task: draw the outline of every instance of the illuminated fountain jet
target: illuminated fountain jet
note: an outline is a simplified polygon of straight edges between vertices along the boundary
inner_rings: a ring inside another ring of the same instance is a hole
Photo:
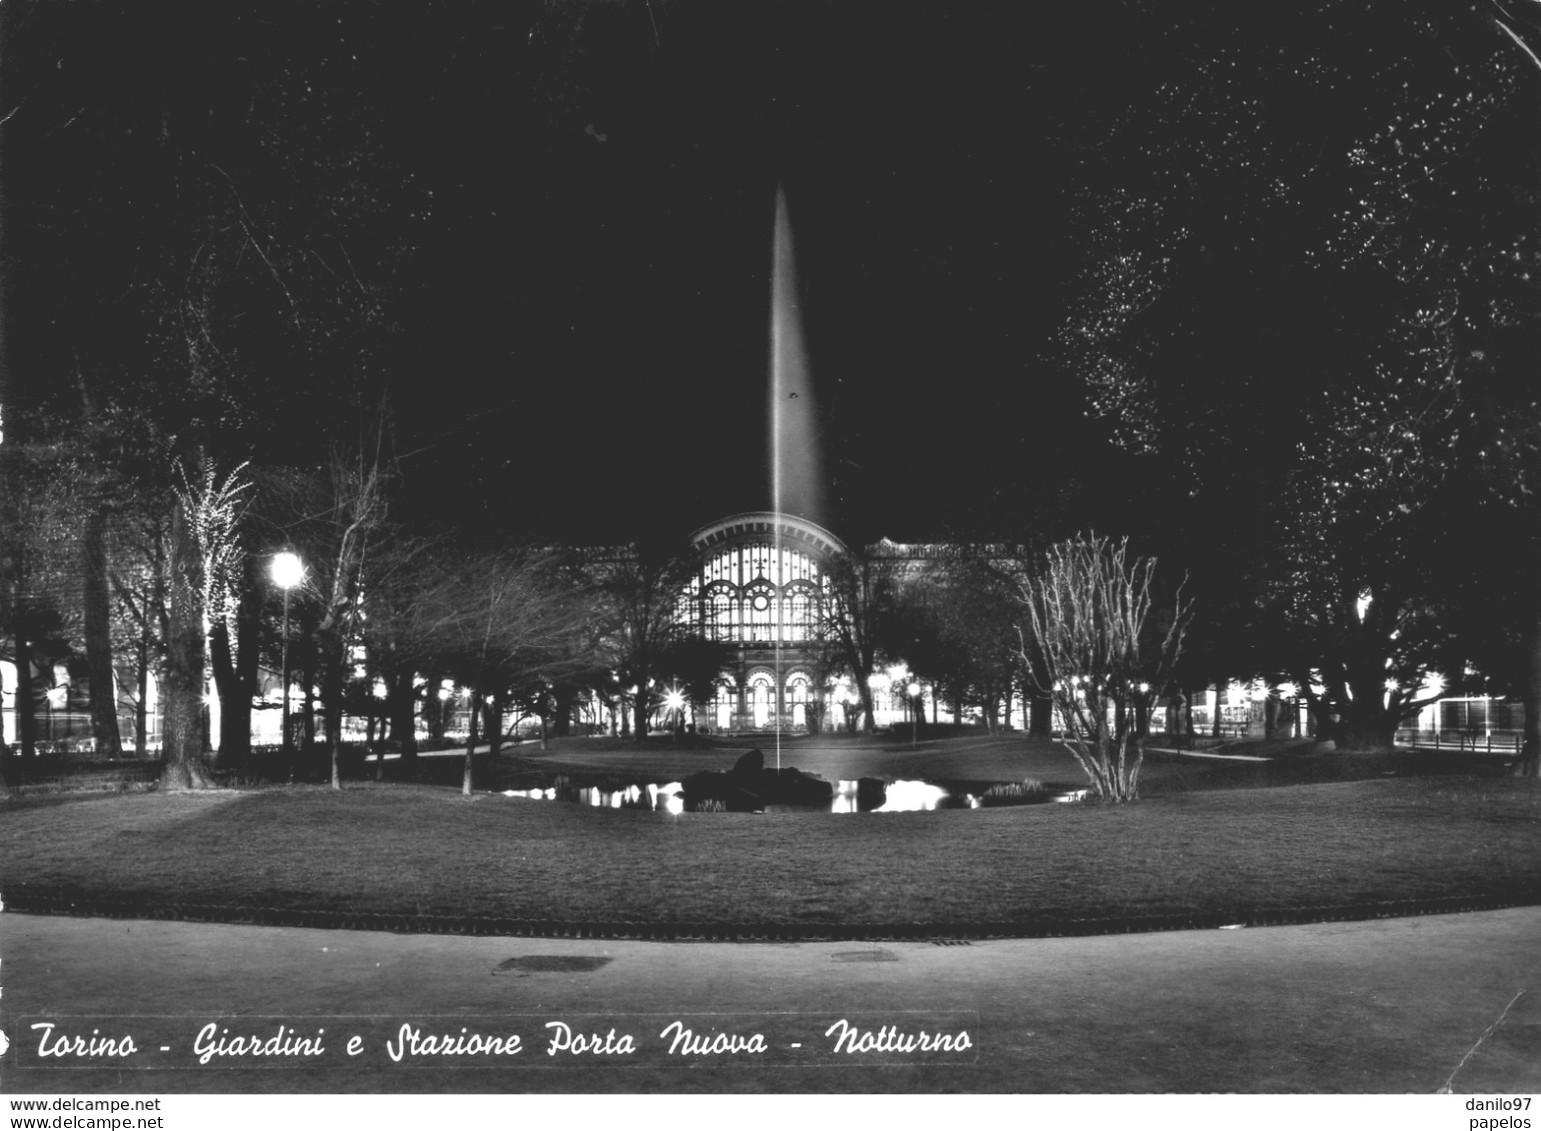
[[[774,234],[771,318],[771,370],[769,386],[769,412],[772,502],[773,510],[793,514],[821,524],[824,520],[824,483],[819,448],[817,407],[807,359],[798,300],[794,254],[785,194],[778,188]]]

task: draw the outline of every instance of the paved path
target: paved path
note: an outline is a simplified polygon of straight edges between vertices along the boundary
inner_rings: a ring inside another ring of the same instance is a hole
[[[1541,907],[1485,913],[1299,927],[940,945],[915,943],[703,944],[447,937],[0,914],[0,1027],[12,1041],[0,1072],[0,1090],[11,1093],[678,1091],[1091,1092],[1505,1092],[1541,1090]],[[137,1051],[125,1057],[39,1056],[40,1035],[56,1054],[68,1033],[88,1041],[133,1035]],[[766,1051],[708,1052],[682,1043],[687,1028],[703,1041],[714,1034],[761,1035]],[[556,1023],[597,1038],[595,1050],[547,1054]],[[446,1052],[428,1038],[468,1041],[474,1036],[521,1039],[517,1055],[488,1041]],[[947,1035],[951,1048],[895,1050],[898,1034]],[[289,1040],[288,1057],[243,1051],[236,1038]],[[869,1052],[833,1047],[843,1032],[855,1043],[867,1031]]]

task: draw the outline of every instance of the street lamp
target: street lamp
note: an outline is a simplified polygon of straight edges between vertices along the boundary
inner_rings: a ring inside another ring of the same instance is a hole
[[[665,704],[673,719],[672,736],[676,742],[680,732],[683,728],[683,709],[685,702],[685,695],[676,687],[671,687],[665,697]]]
[[[291,781],[293,777],[292,751],[289,720],[290,716],[290,679],[288,657],[290,591],[304,580],[304,568],[301,559],[292,551],[283,551],[274,555],[271,565],[272,581],[282,589],[284,597],[282,643],[281,649],[282,659],[281,667],[282,693],[281,750],[289,764]]]
[[[910,699],[912,722],[912,749],[918,744],[918,699],[921,689],[919,683],[913,681],[908,684],[907,689]]]

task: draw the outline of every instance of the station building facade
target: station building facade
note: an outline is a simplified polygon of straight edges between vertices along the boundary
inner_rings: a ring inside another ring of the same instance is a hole
[[[746,512],[718,520],[693,532],[690,542],[697,566],[681,599],[680,618],[696,636],[731,647],[732,662],[720,673],[712,702],[696,707],[696,727],[709,731],[785,730],[791,732],[817,730],[830,724],[831,685],[826,678],[822,627],[834,598],[829,571],[847,549],[835,535],[807,519],[773,512]]]

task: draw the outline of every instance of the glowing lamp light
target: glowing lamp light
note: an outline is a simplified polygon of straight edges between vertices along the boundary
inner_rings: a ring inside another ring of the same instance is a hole
[[[288,550],[274,554],[270,568],[272,581],[282,589],[289,590],[301,584],[304,578],[304,566],[298,555]]]
[[[1364,589],[1360,594],[1356,602],[1356,613],[1359,621],[1363,623],[1366,614],[1372,602],[1372,594],[1368,589]]]
[[[684,695],[677,689],[673,689],[665,696],[665,704],[670,710],[677,711],[683,707],[685,700]]]
[[[921,688],[917,682],[912,682],[908,684],[907,689],[908,695],[913,698],[920,694]]]

